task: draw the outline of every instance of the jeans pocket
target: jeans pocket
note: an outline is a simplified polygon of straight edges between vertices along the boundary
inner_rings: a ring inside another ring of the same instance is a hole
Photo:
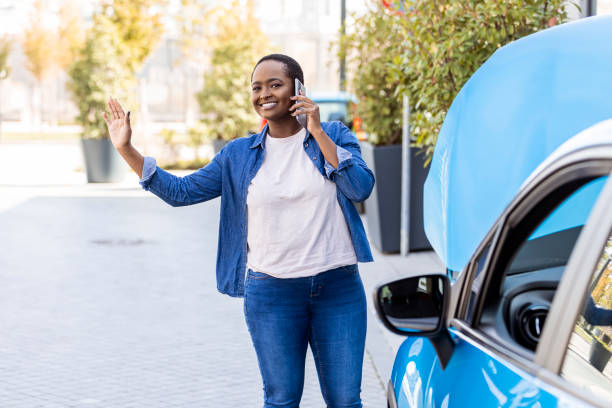
[[[271,276],[266,274],[262,272],[256,272],[249,269],[248,272],[248,277],[252,279],[258,280],[262,280],[270,278]]]
[[[348,265],[342,266],[342,269],[347,272],[351,273],[355,273],[358,271],[357,264],[351,264],[353,265]]]

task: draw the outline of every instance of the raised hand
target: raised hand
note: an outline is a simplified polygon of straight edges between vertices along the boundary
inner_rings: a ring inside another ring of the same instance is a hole
[[[116,99],[109,98],[107,103],[110,114],[110,119],[105,111],[103,114],[109,133],[111,141],[116,149],[119,150],[130,145],[131,141],[131,134],[132,134],[130,122],[130,112],[125,115],[124,110]]]

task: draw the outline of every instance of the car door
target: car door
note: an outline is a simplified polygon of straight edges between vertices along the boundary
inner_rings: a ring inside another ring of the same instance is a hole
[[[585,221],[600,200],[612,203],[612,182],[604,190],[610,169],[610,161],[588,160],[582,154],[572,158],[565,158],[542,173],[513,202],[489,234],[466,269],[463,287],[449,329],[455,341],[455,350],[444,370],[436,360],[427,379],[421,378],[423,393],[410,386],[417,382],[409,376],[416,371],[407,369],[403,383],[408,390],[406,400],[420,393],[419,403],[405,406],[447,407],[452,406],[526,406],[551,407],[560,405],[583,406],[582,398],[576,393],[566,392],[564,383],[546,360],[550,358],[559,364],[566,351],[564,346],[552,348],[554,333],[563,329],[569,338],[575,315],[564,326],[560,308],[567,300],[555,297],[561,282],[566,281],[565,271],[569,258],[573,256],[580,236],[589,229]],[[601,220],[590,218],[591,229],[597,227]],[[428,344],[421,346],[424,354],[432,347]],[[546,343],[539,342],[546,331]],[[588,400],[596,406],[598,401]]]

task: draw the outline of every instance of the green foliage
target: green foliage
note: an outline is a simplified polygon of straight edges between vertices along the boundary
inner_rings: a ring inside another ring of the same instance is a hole
[[[55,37],[55,33],[45,27],[41,22],[45,13],[45,4],[40,0],[38,0],[33,3],[34,10],[30,18],[30,23],[24,31],[21,44],[23,52],[26,57],[26,67],[40,84],[50,72],[53,66],[55,55],[55,47],[49,44]]]
[[[106,126],[101,113],[105,111],[107,98],[111,96],[121,101],[133,111],[136,107],[136,72],[162,36],[159,13],[153,13],[153,6],[160,4],[160,0],[115,0],[104,3],[93,17],[94,24],[87,32],[85,41],[68,70],[69,80],[67,86],[79,111],[76,121],[83,127],[83,137],[92,138],[108,137]]]
[[[164,32],[162,21],[161,7],[165,4],[167,0],[105,0],[100,11],[96,17],[98,22],[112,29],[122,45],[116,50],[131,72],[137,72],[146,58],[158,43]]]
[[[194,154],[196,161],[199,160],[199,155],[198,151],[200,146],[203,144],[204,138],[204,131],[199,127],[192,127],[188,129],[188,136],[189,144],[194,150]]]
[[[10,73],[10,68],[8,65],[8,56],[9,58],[11,48],[9,38],[0,38],[0,80],[6,79]]]
[[[99,138],[108,137],[107,129],[102,114],[106,109],[107,98],[111,96],[120,100],[127,106],[134,106],[136,82],[133,74],[115,51],[120,46],[120,42],[116,35],[103,24],[96,24],[88,33],[84,45],[79,51],[75,60],[68,69],[69,80],[67,86],[79,112],[76,118],[76,122],[83,127],[83,138]]]
[[[180,160],[175,162],[165,163],[162,164],[163,168],[167,170],[196,170],[206,166],[210,163],[210,159],[199,158],[192,160]]]
[[[55,62],[62,70],[66,70],[74,60],[79,50],[83,45],[85,38],[85,32],[83,22],[79,13],[79,9],[75,0],[63,0],[58,12],[58,16],[59,22],[56,35],[55,54]]]
[[[372,142],[376,144],[398,143],[401,138],[401,101],[404,94],[409,96],[411,115],[411,137],[414,145],[423,148],[430,160],[444,118],[455,96],[469,78],[499,47],[534,32],[565,21],[567,17],[564,0],[434,0],[395,0],[395,7],[402,6],[406,14],[393,14],[383,8],[378,0],[371,0],[372,4],[368,13],[356,20],[356,33],[343,38],[341,52],[346,52],[355,67],[350,84],[359,101],[357,112],[363,120],[365,131],[373,135]]]
[[[401,52],[397,54],[390,78],[398,84],[397,94],[401,96],[405,92],[410,95],[411,109],[411,133],[416,145],[425,149],[428,157],[431,157],[440,128],[453,100],[461,88],[475,71],[500,47],[522,37],[565,21],[567,17],[564,0],[469,0],[464,1],[446,0],[404,0],[403,5],[407,13],[397,20],[404,41]]]
[[[258,59],[270,51],[267,38],[259,27],[259,23],[253,15],[253,7],[250,1],[243,7],[239,1],[233,1],[230,7],[219,7],[209,11],[209,20],[213,22],[217,33],[209,39],[212,49],[210,63],[211,69],[204,74],[204,88],[196,95],[202,114],[208,138],[229,140],[245,136],[248,132],[257,128],[257,119],[250,101],[250,84],[251,72]]]
[[[402,107],[401,100],[396,97],[396,85],[389,78],[392,65],[403,40],[398,34],[398,26],[397,17],[386,12],[380,0],[370,0],[370,10],[365,14],[355,19],[353,27],[355,31],[342,37],[340,43],[340,56],[346,55],[347,61],[347,67],[352,68],[349,74],[349,86],[352,92],[358,98],[359,103],[355,105],[355,114],[362,119],[363,129],[368,135],[369,141],[374,144],[392,144],[401,142],[401,121]]]

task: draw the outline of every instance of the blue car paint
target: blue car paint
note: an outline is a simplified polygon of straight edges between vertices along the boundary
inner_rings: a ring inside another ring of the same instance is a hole
[[[554,27],[525,37],[498,49],[465,84],[451,105],[440,132],[424,189],[424,220],[427,237],[440,258],[450,270],[461,271],[489,229],[532,171],[561,144],[577,133],[596,123],[612,116],[612,82],[610,78],[612,68],[612,16],[597,16]]]
[[[486,233],[529,175],[551,152],[576,133],[612,115],[612,83],[609,79],[612,66],[612,16],[585,19],[533,34],[499,49],[470,79],[453,102],[440,132],[425,189],[424,199],[425,227],[429,240],[449,271],[461,271]],[[398,408],[417,407],[573,407],[586,406],[583,402],[549,385],[470,340],[454,328],[449,328],[455,347],[446,369],[442,369],[431,342],[426,337],[408,337],[398,350],[391,377]],[[564,229],[584,224],[590,206],[603,185],[602,178],[589,184],[561,206],[532,234],[531,239]]]
[[[495,356],[479,348],[451,329],[451,335],[456,345],[452,356],[446,368],[442,370],[430,341],[420,337],[408,338],[401,346],[395,361],[391,377],[397,402],[399,408],[436,407],[528,407],[534,406],[544,408],[557,406],[558,397],[547,391],[538,380],[528,373],[516,367],[498,360]]]

